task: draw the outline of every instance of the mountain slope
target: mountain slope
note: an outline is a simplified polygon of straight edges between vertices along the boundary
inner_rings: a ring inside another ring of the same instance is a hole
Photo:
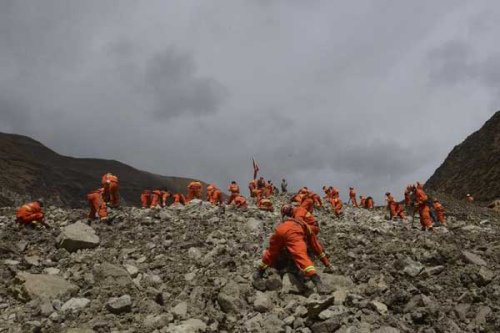
[[[111,160],[74,158],[60,155],[34,140],[24,136],[0,133],[0,189],[0,206],[15,202],[12,197],[18,194],[22,197],[45,197],[52,203],[75,207],[85,204],[85,196],[89,191],[99,187],[102,175],[108,172],[116,174],[120,180],[120,193],[128,205],[138,205],[141,191],[146,188],[158,188],[165,187],[172,191],[186,192],[186,187],[191,180],[186,178],[172,177],[165,177],[138,170],[120,162]]]
[[[426,185],[430,189],[442,192],[453,196],[457,198],[463,198],[469,193],[479,201],[488,202],[495,199],[500,198],[500,111],[498,111],[480,130],[472,134],[462,143],[454,148],[442,165],[437,169],[435,173],[428,181]]]

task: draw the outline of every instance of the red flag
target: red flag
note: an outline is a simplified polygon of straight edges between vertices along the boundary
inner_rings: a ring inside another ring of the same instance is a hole
[[[253,178],[254,180],[258,177],[257,176],[259,170],[258,166],[255,161],[255,159],[251,159],[253,160],[253,165],[254,173]]]

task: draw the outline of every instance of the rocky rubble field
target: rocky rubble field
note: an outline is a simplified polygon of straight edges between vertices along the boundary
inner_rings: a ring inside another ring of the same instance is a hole
[[[114,212],[115,218],[111,225],[96,223],[89,227],[81,210],[48,209],[47,216],[52,228],[38,230],[19,228],[13,221],[15,208],[0,209],[0,332],[66,332],[79,333],[102,332],[303,332],[325,333],[468,332],[500,332],[500,248],[498,215],[480,210],[472,214],[459,213],[449,218],[449,228],[438,228],[435,233],[423,232],[411,226],[411,221],[387,222],[383,208],[373,212],[347,207],[343,219],[335,220],[327,210],[316,212],[322,228],[319,237],[336,268],[333,274],[323,273],[319,260],[317,264],[322,280],[331,291],[325,295],[317,295],[309,282],[302,286],[291,273],[269,270],[264,280],[254,284],[252,274],[261,257],[267,241],[280,217],[278,213],[260,212],[251,207],[247,212],[220,209],[195,200],[185,207],[155,211],[127,208]]]

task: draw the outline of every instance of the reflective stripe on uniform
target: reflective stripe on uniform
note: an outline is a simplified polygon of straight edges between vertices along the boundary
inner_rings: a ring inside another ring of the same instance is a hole
[[[316,271],[316,270],[315,266],[309,266],[307,267],[302,271],[306,273],[312,271]]]
[[[32,212],[33,211],[32,207],[28,205],[26,205],[22,206]]]
[[[268,267],[268,265],[263,262],[261,262],[259,266],[260,268],[264,268],[264,269]]]
[[[320,259],[325,258],[323,257],[327,257],[326,256],[325,252],[323,252],[317,257]]]

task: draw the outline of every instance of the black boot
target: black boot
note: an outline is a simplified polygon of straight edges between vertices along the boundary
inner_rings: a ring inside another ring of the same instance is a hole
[[[318,293],[321,294],[326,294],[327,292],[326,286],[323,284],[319,276],[319,275],[316,274],[310,277],[311,280],[314,284],[316,287]]]

